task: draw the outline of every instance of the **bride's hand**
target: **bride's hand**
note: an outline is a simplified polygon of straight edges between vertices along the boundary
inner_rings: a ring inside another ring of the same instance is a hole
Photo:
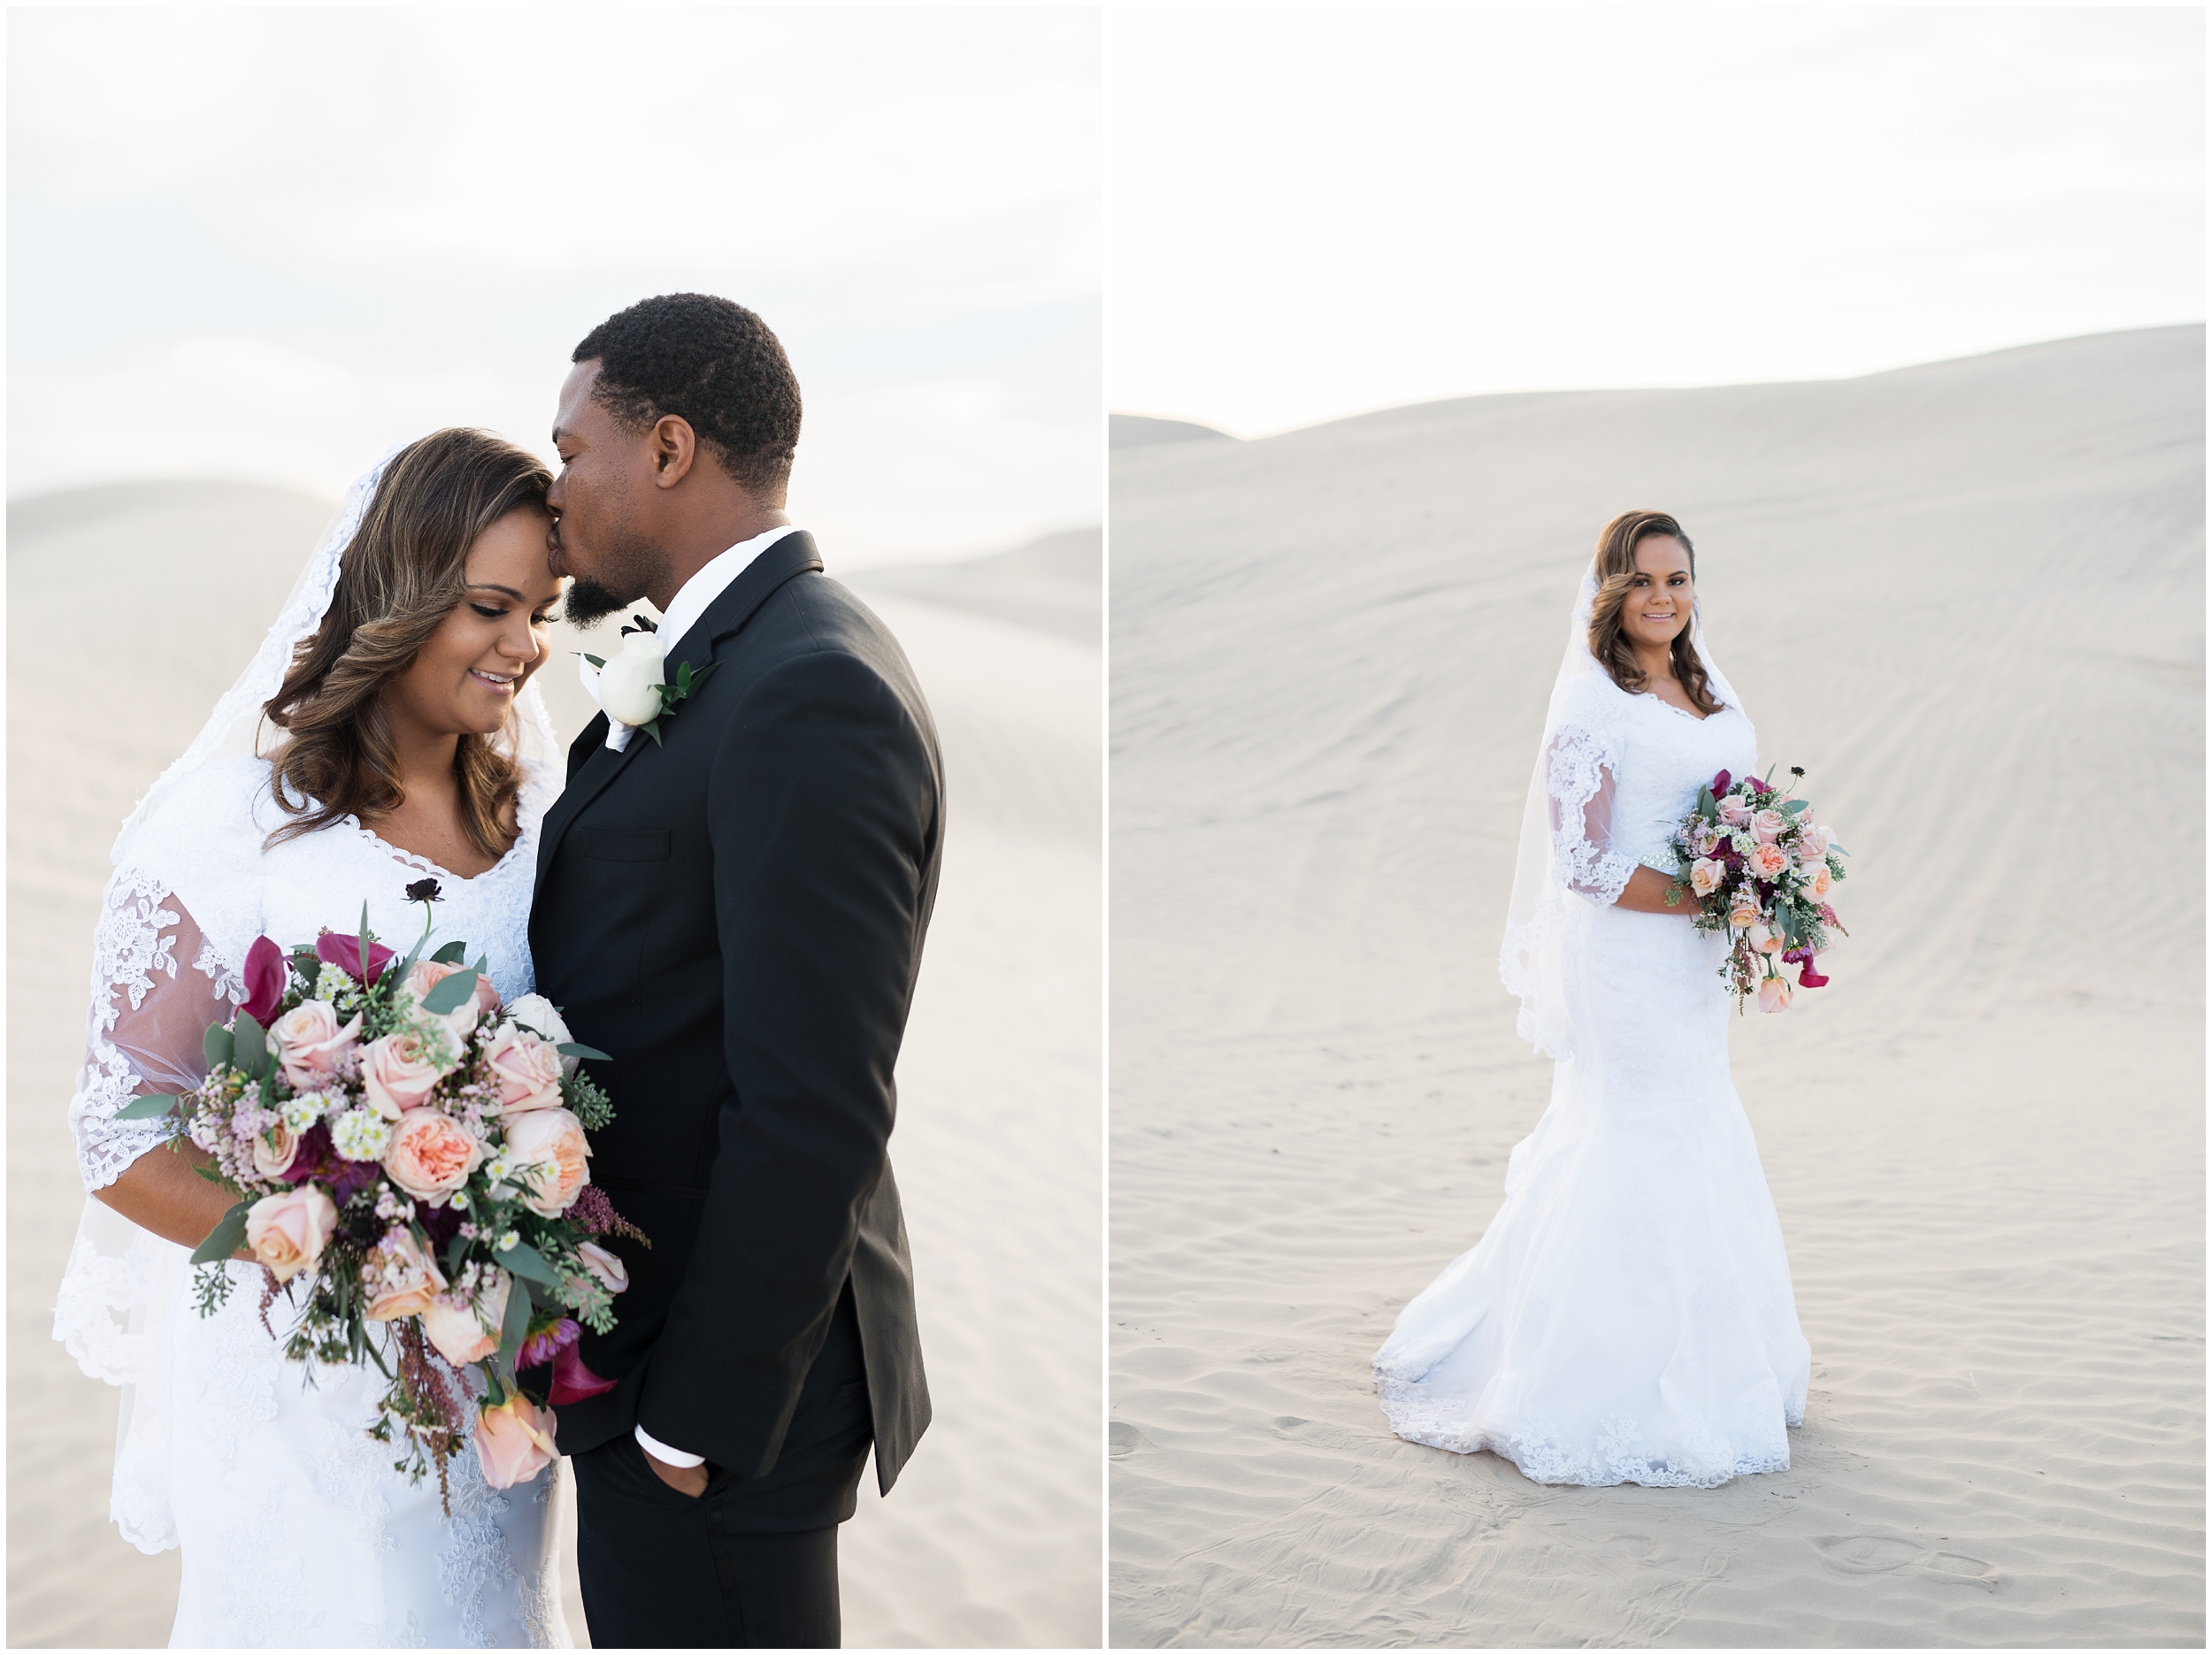
[[[1681,915],[1694,919],[1701,909],[1686,888],[1672,904],[1667,902],[1667,892],[1676,882],[1647,865],[1639,865],[1617,900],[1615,905],[1632,911]]]

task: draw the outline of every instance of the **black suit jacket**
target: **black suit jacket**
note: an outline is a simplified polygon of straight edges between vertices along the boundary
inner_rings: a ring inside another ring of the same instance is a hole
[[[612,1242],[631,1271],[611,1336],[585,1335],[580,1354],[617,1390],[560,1410],[560,1447],[580,1453],[640,1423],[656,1438],[749,1477],[773,1468],[800,1391],[849,1278],[862,1335],[880,1487],[887,1491],[929,1421],[903,1217],[887,1151],[895,1115],[894,1072],[937,883],[942,831],[942,774],[932,718],[903,654],[881,624],[843,587],[824,577],[810,536],[795,531],[759,553],[665,658],[715,669],[661,724],[662,746],[639,732],[620,755],[605,748],[606,716],[595,716],[570,750],[568,787],[544,820],[530,931],[538,989],[561,1008],[574,1036],[615,1060],[592,1068],[612,1098],[617,1118],[594,1138],[593,1179],[652,1243]]]

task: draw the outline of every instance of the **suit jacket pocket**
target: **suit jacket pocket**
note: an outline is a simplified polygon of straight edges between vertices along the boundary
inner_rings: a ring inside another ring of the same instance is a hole
[[[623,862],[646,862],[668,861],[672,854],[672,835],[667,828],[622,829],[580,827],[571,834],[571,840],[581,854],[598,860]]]

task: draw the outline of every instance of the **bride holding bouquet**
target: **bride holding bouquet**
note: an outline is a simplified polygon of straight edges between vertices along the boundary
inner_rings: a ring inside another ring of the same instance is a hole
[[[56,1311],[56,1331],[88,1374],[124,1388],[111,1514],[142,1552],[183,1548],[174,1646],[568,1646],[556,1575],[551,1427],[535,1409],[512,1402],[488,1429],[438,1438],[440,1475],[411,1479],[397,1467],[386,1373],[319,1337],[312,1365],[286,1358],[311,1285],[377,1298],[371,1318],[422,1310],[452,1364],[488,1353],[509,1306],[520,1324],[525,1289],[501,1276],[496,1304],[467,1299],[473,1266],[447,1280],[469,1246],[522,1252],[505,1234],[473,1240],[450,1199],[496,1132],[423,1105],[443,1069],[411,1077],[356,1048],[370,981],[459,1022],[438,1038],[449,1058],[487,1044],[499,1018],[525,1015],[561,1038],[534,986],[526,934],[540,821],[557,789],[553,733],[534,685],[560,586],[547,562],[549,471],[530,455],[485,433],[448,429],[404,447],[357,484],[254,660],[122,828],[96,938],[87,1059],[69,1114],[88,1200]],[[269,1101],[236,1137],[203,1108],[184,1138],[173,1095],[213,1100],[234,1055],[243,1070],[221,1094]],[[366,931],[400,943],[422,934],[404,990],[380,977],[384,954]],[[404,1283],[369,1282],[358,1250],[382,1234],[380,1260],[406,1253]],[[267,939],[303,948],[296,969],[314,997],[285,991],[288,964]],[[455,1408],[477,1406],[456,1366],[436,1369]],[[406,1344],[406,1322],[377,1322],[378,1354]],[[238,1193],[296,1182],[240,1218]],[[583,1175],[580,1150],[553,1202],[572,1203]],[[449,974],[468,1003],[445,1008],[434,985]],[[517,1159],[522,1127],[507,1119],[502,1154]],[[357,1262],[344,1280],[316,1267],[342,1255]],[[427,1164],[452,1144],[466,1151],[451,1168]],[[193,1249],[218,1261],[195,1283]],[[408,1240],[418,1230],[436,1243],[435,1260]]]
[[[1694,549],[1673,517],[1639,510],[1607,524],[1582,583],[1532,784],[1501,968],[1521,1004],[1518,1031],[1555,1063],[1550,1105],[1509,1158],[1504,1203],[1482,1238],[1407,1305],[1373,1363],[1383,1409],[1401,1437],[1458,1452],[1498,1452],[1541,1483],[1707,1486],[1789,1466],[1788,1429],[1803,1421],[1810,1354],[1799,1326],[1780,1230],[1728,1061],[1732,959],[1745,953],[1745,937],[1709,915],[1674,846],[1687,820],[1754,766],[1755,735],[1738,698],[1705,649],[1696,621]],[[1795,959],[1811,974],[1810,938]]]

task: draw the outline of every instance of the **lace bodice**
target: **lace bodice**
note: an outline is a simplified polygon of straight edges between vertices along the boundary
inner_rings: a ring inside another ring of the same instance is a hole
[[[244,997],[241,975],[247,948],[264,933],[287,945],[311,940],[322,929],[355,930],[366,902],[370,928],[403,950],[420,933],[424,910],[403,895],[408,883],[434,876],[442,886],[433,928],[434,943],[458,939],[488,956],[494,985],[508,999],[534,987],[526,934],[539,825],[555,787],[544,771],[530,767],[519,807],[520,839],[495,868],[465,881],[381,840],[352,818],[264,850],[265,836],[286,819],[270,797],[268,761],[244,757],[210,765],[179,781],[148,817],[105,891],[96,935],[85,1062],[68,1114],[87,1191],[102,1189],[170,1131],[165,1122],[115,1122],[113,1114],[134,1096],[192,1085],[204,1071],[197,1055],[203,1030]]]
[[[1670,872],[1674,865],[1667,840],[1697,800],[1698,789],[1723,768],[1740,775],[1753,768],[1756,733],[1741,710],[1732,705],[1702,720],[1649,693],[1628,694],[1601,670],[1577,681],[1565,700],[1547,756],[1555,857],[1564,885],[1601,907],[1616,901],[1639,863],[1647,862]]]

